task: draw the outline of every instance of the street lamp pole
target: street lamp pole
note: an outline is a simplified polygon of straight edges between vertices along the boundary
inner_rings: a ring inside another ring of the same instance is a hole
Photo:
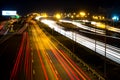
[[[107,37],[107,32],[106,23],[105,25],[105,53],[104,58],[105,56],[104,68],[104,74],[105,78],[107,78],[106,73],[106,52],[107,44],[106,46],[107,40],[106,35]]]
[[[72,35],[73,43],[73,54],[74,52],[74,44],[75,46],[74,37],[74,31],[72,31]]]
[[[95,24],[95,53],[96,51],[96,28],[97,26]]]

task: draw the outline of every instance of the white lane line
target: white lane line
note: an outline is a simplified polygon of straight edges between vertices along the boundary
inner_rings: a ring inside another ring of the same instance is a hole
[[[35,75],[35,70],[33,68],[33,75]]]

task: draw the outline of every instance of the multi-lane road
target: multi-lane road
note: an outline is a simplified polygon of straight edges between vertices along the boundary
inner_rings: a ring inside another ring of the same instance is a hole
[[[49,20],[42,20],[41,22],[45,23],[46,24],[51,28],[63,35],[71,39],[84,46],[94,51],[95,51],[100,54],[108,58],[108,59],[112,59],[111,60],[116,62],[116,63],[120,64],[120,55],[119,52],[120,54],[120,49],[116,47],[112,46],[108,44],[102,43],[104,42],[97,41],[93,39],[83,36],[74,31],[65,31],[61,26],[57,25],[55,21]],[[88,30],[88,27],[84,27],[83,25],[83,28],[87,28]],[[102,31],[98,31],[98,33],[101,33],[101,32]],[[103,32],[102,32],[103,35],[105,33]]]
[[[30,24],[26,26],[28,26],[28,30],[25,32],[23,34],[19,50],[18,51],[15,61],[15,63],[11,72],[10,79],[11,80],[46,80],[91,80],[91,78],[74,62],[67,51],[48,34],[43,31],[35,21],[30,21]]]
[[[28,20],[28,21],[22,24],[23,27],[18,27],[21,29],[16,29],[15,32],[10,32],[10,31],[9,27],[7,32],[2,32],[2,29],[4,29],[5,23],[3,23],[0,27],[0,33],[3,33],[1,34],[5,36],[0,39],[0,64],[2,64],[0,67],[0,74],[0,79],[21,80],[69,80],[93,80],[93,75],[92,77],[86,72],[78,65],[74,62],[74,59],[66,49],[63,45],[59,44],[51,35],[44,30],[43,26],[39,26],[37,21],[33,20]],[[101,54],[99,55],[105,56],[109,59],[119,64],[120,64],[120,49],[117,47],[98,41],[87,36],[82,35],[77,31],[69,30],[65,30],[65,28],[57,24],[56,21],[44,19],[42,19],[41,22],[48,25],[50,28],[54,30],[76,42],[92,50],[98,52],[95,54]],[[89,31],[94,33],[95,32],[98,34],[106,36],[105,35],[105,31],[86,26],[83,25],[77,22],[71,21],[61,20],[61,22],[64,22],[71,23],[76,26],[81,28],[89,32]],[[12,33],[7,36],[8,32]],[[21,24],[18,23],[18,25],[21,25]]]
[[[2,55],[6,56],[4,60],[8,57],[8,59],[10,59],[9,63],[13,63],[8,65],[11,65],[10,66],[10,68],[5,70],[10,70],[7,72],[7,80],[8,79],[13,80],[58,80],[92,80],[92,77],[88,76],[87,72],[85,72],[74,62],[72,57],[68,51],[52,37],[42,28],[39,27],[42,27],[38,25],[36,21],[32,20],[29,20],[28,22],[24,24],[24,25],[21,29],[16,32],[15,32],[13,36],[7,40],[3,40],[4,44],[0,43],[0,45],[4,46],[1,50],[0,57],[4,56]],[[120,64],[120,52],[119,48],[112,46],[108,44],[105,45],[105,43],[89,38],[80,34],[76,31],[67,31],[62,27],[52,20],[51,20],[44,19],[40,21],[48,25],[50,28],[54,30],[76,42],[92,50],[97,52],[96,54],[98,53],[103,56],[105,56],[110,59],[114,61],[119,64]],[[96,31],[94,30],[96,29],[83,26],[82,28],[87,29],[85,30]],[[105,34],[104,31],[98,30],[96,30],[99,34]],[[74,22],[73,23],[73,24],[78,26],[81,27],[81,25]],[[11,58],[5,55],[10,55],[15,56]],[[10,45],[14,45],[13,49],[12,46],[10,49]],[[2,69],[2,73],[6,73]],[[4,66],[1,66],[1,67],[0,71]],[[9,46],[9,49],[5,51]],[[4,79],[6,79],[6,78],[4,76]],[[15,39],[16,41],[16,42],[14,41]],[[6,61],[5,65],[6,63],[8,64]],[[4,42],[6,41],[7,43]],[[2,62],[1,60],[0,63]]]

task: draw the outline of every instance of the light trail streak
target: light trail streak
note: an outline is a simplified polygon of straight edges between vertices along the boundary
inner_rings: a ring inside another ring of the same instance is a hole
[[[66,53],[65,54],[63,50],[60,50],[61,53],[63,53],[63,54],[73,66],[72,67],[74,67],[75,70],[76,70],[77,73],[78,73],[79,75],[82,75],[83,74],[88,80],[92,80],[82,71],[82,69],[79,67],[67,56]],[[74,67],[74,66],[76,66]],[[75,68],[76,67],[76,69]],[[82,72],[80,73],[80,72]],[[79,71],[78,70],[79,70]],[[81,73],[82,73],[82,74]],[[83,76],[82,77],[83,77]]]
[[[100,23],[106,26],[106,28],[107,30],[115,32],[120,33],[120,28],[116,28],[113,26],[106,25],[104,23]],[[97,22],[91,21],[91,24],[95,25],[99,23]]]
[[[40,53],[36,45],[38,55],[41,63],[42,64],[42,68],[45,76],[45,79],[48,80],[48,76],[46,71],[45,66],[42,59],[40,55]]]
[[[47,71],[46,72],[46,73],[49,77],[49,73],[47,74],[48,71],[47,70],[50,69],[51,69],[51,71],[53,74],[56,80],[61,79],[61,77],[59,77],[63,75],[60,75],[59,74],[55,66],[56,65],[52,63],[52,60],[55,60],[50,58],[52,57],[48,57],[51,56],[48,54],[49,53],[45,51],[48,49],[52,51],[52,53],[50,54],[53,54],[58,62],[59,64],[60,62],[60,64],[67,74],[69,76],[70,80],[81,80],[79,79],[85,80],[89,80],[91,79],[86,79],[86,77],[82,76],[85,74],[81,74],[74,66],[75,62],[73,65],[70,61],[67,61],[70,59],[65,58],[67,57],[63,55],[63,54],[55,45],[46,35],[39,27],[35,25],[33,29],[32,28],[33,33],[32,31],[34,37],[32,38],[34,38],[34,42],[36,46],[38,52],[39,58],[41,55],[41,59],[40,57],[41,61],[44,57],[44,61],[42,61],[42,64],[48,64],[50,65],[47,67],[47,65],[45,65],[42,67],[46,69],[42,69]],[[40,49],[40,53],[39,51]],[[47,68],[49,67],[51,68]]]
[[[28,33],[26,33],[26,40],[27,38],[26,43],[27,41],[26,46],[26,50],[25,59],[24,68],[26,75],[26,80],[32,80],[32,71],[31,73],[32,69],[31,66],[32,68],[31,62],[30,49],[30,45]]]
[[[60,20],[60,22],[65,22],[70,23],[77,26],[78,27],[82,28],[83,29],[87,30],[101,34],[105,34],[105,30],[96,29],[94,28],[83,25],[81,23],[73,21],[64,20]]]
[[[44,44],[43,43],[47,42],[45,41],[47,40],[42,40],[46,38],[46,36],[44,36],[44,34],[40,28],[38,28],[40,27],[35,25],[33,31],[34,29],[34,33],[32,32],[34,37],[34,41],[36,42],[34,42],[36,46],[38,52],[39,49],[41,51],[39,52],[38,53],[39,57],[42,64],[42,69],[43,67],[44,74],[46,78],[46,79],[50,79],[49,78],[53,80],[53,79],[58,80],[59,79],[55,71],[56,71],[55,67],[54,66],[51,62],[50,58],[48,56],[46,51],[45,50]],[[42,42],[42,44],[41,44],[38,42]]]
[[[45,80],[49,80],[48,79],[47,71],[46,71],[44,63],[40,54],[39,48],[36,43],[35,41],[35,44],[37,52],[40,62],[42,65],[42,69],[45,76]],[[38,37],[34,35],[34,41],[38,40],[37,39],[36,37]],[[34,34],[35,34],[35,33],[34,32]]]
[[[52,51],[59,62],[67,73],[70,78],[70,80],[74,80],[74,76],[73,78],[72,74],[70,74],[70,70],[71,70],[68,66],[65,61],[63,61],[61,57],[57,55],[57,52],[56,51],[52,49]],[[67,68],[66,69],[66,67],[67,67]],[[69,70],[68,71],[68,69],[69,69]]]
[[[16,61],[13,68],[12,72],[10,76],[10,80],[14,80],[15,79],[17,74],[18,68],[20,64],[21,57],[23,57],[23,51],[24,45],[26,38],[26,33],[24,33],[22,39],[22,40],[19,51],[17,56]]]
[[[49,20],[43,19],[45,20],[41,20],[41,22],[44,22],[42,23],[47,24],[52,30],[54,27],[54,30],[67,37],[71,39],[84,46],[94,51],[95,51],[95,47],[96,49],[97,54],[98,53],[104,56],[105,56],[105,43],[104,43],[97,41],[96,42],[98,43],[95,44],[95,40],[93,39],[88,38],[81,35],[77,33],[70,31],[66,31],[61,28],[61,26],[57,25],[55,21]],[[107,44],[106,51],[106,57],[114,61],[115,61],[115,62],[120,64],[120,51],[115,49],[119,49],[115,47]],[[95,46],[96,44],[96,47]]]
[[[74,65],[72,63],[74,62],[71,63],[70,61],[72,61],[72,60],[70,60],[71,59],[66,56],[50,41],[51,45],[54,46],[54,47],[57,51],[56,51],[51,48],[52,51],[53,51],[53,53],[56,53],[54,55],[56,55],[59,56],[60,58],[57,59],[62,59],[62,62],[64,62],[65,63],[67,61],[70,65],[75,70],[83,80],[86,80],[86,78],[84,76],[87,76],[83,71],[79,69],[80,71],[77,70],[76,67],[74,67]],[[76,79],[78,79],[74,72],[71,70],[71,68],[65,64],[64,65],[66,65],[67,68],[70,69],[71,73],[74,74],[74,76],[76,77]],[[90,78],[89,77],[87,77],[87,80],[90,80]],[[81,71],[83,74],[80,73]],[[63,61],[65,59],[66,61]],[[61,56],[59,54],[61,54]],[[58,53],[57,53],[58,50]],[[60,53],[58,54],[58,53]],[[61,56],[63,56],[61,57]],[[63,59],[63,58],[65,58]],[[83,75],[85,75],[83,76]],[[58,55],[57,54],[58,54]],[[70,61],[69,60],[70,60]],[[75,64],[75,63],[74,64]]]
[[[46,39],[48,39],[46,40],[47,41],[46,44],[48,44],[49,47],[49,46],[55,56],[60,63],[66,72],[67,72],[67,73],[71,79],[73,79],[76,78],[77,80],[79,80],[78,76],[74,72],[72,69],[73,68],[79,74],[79,76],[81,76],[81,77],[83,80],[87,80],[83,77],[83,74],[80,73],[74,66],[73,64],[71,64],[71,62],[68,59],[66,59],[66,57],[57,49],[57,47],[55,47],[55,45],[46,37]],[[67,62],[73,67],[72,68],[67,64]],[[62,56],[59,55],[62,54]],[[74,77],[71,76],[73,75]],[[52,45],[50,45],[51,43]],[[66,69],[66,67],[68,68]],[[84,74],[86,76],[85,73]],[[88,80],[90,80],[89,78]],[[56,48],[54,49],[54,48]],[[56,50],[58,50],[56,51]],[[65,60],[67,60],[65,61]],[[66,61],[68,61],[66,62]],[[71,74],[73,74],[71,75]],[[38,29],[37,29],[38,30]],[[42,37],[43,37],[43,36]],[[47,40],[48,40],[48,41]],[[56,49],[56,50],[55,50]],[[57,52],[58,51],[58,52]],[[79,69],[80,70],[80,69]],[[88,77],[87,78],[88,78]]]

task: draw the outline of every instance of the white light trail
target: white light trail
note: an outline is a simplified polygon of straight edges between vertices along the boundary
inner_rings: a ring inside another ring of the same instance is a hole
[[[103,30],[97,29],[83,25],[81,23],[73,21],[65,20],[60,20],[60,22],[65,22],[70,23],[77,26],[77,27],[87,30],[101,34],[105,34],[105,31]]]
[[[94,51],[96,50],[96,52],[104,56],[105,56],[105,53],[106,55],[106,57],[110,59],[111,60],[115,61],[116,63],[120,64],[120,48],[119,48],[106,44],[106,53],[105,52],[105,43],[97,41],[96,42],[96,48],[95,45],[95,40],[93,39],[91,39],[87,37],[81,35],[75,32],[69,31],[67,31],[63,30],[61,26],[57,25],[55,21],[45,19],[40,21],[43,22],[45,24],[47,24],[52,30],[54,27],[54,30],[67,37],[71,39],[84,46]]]

